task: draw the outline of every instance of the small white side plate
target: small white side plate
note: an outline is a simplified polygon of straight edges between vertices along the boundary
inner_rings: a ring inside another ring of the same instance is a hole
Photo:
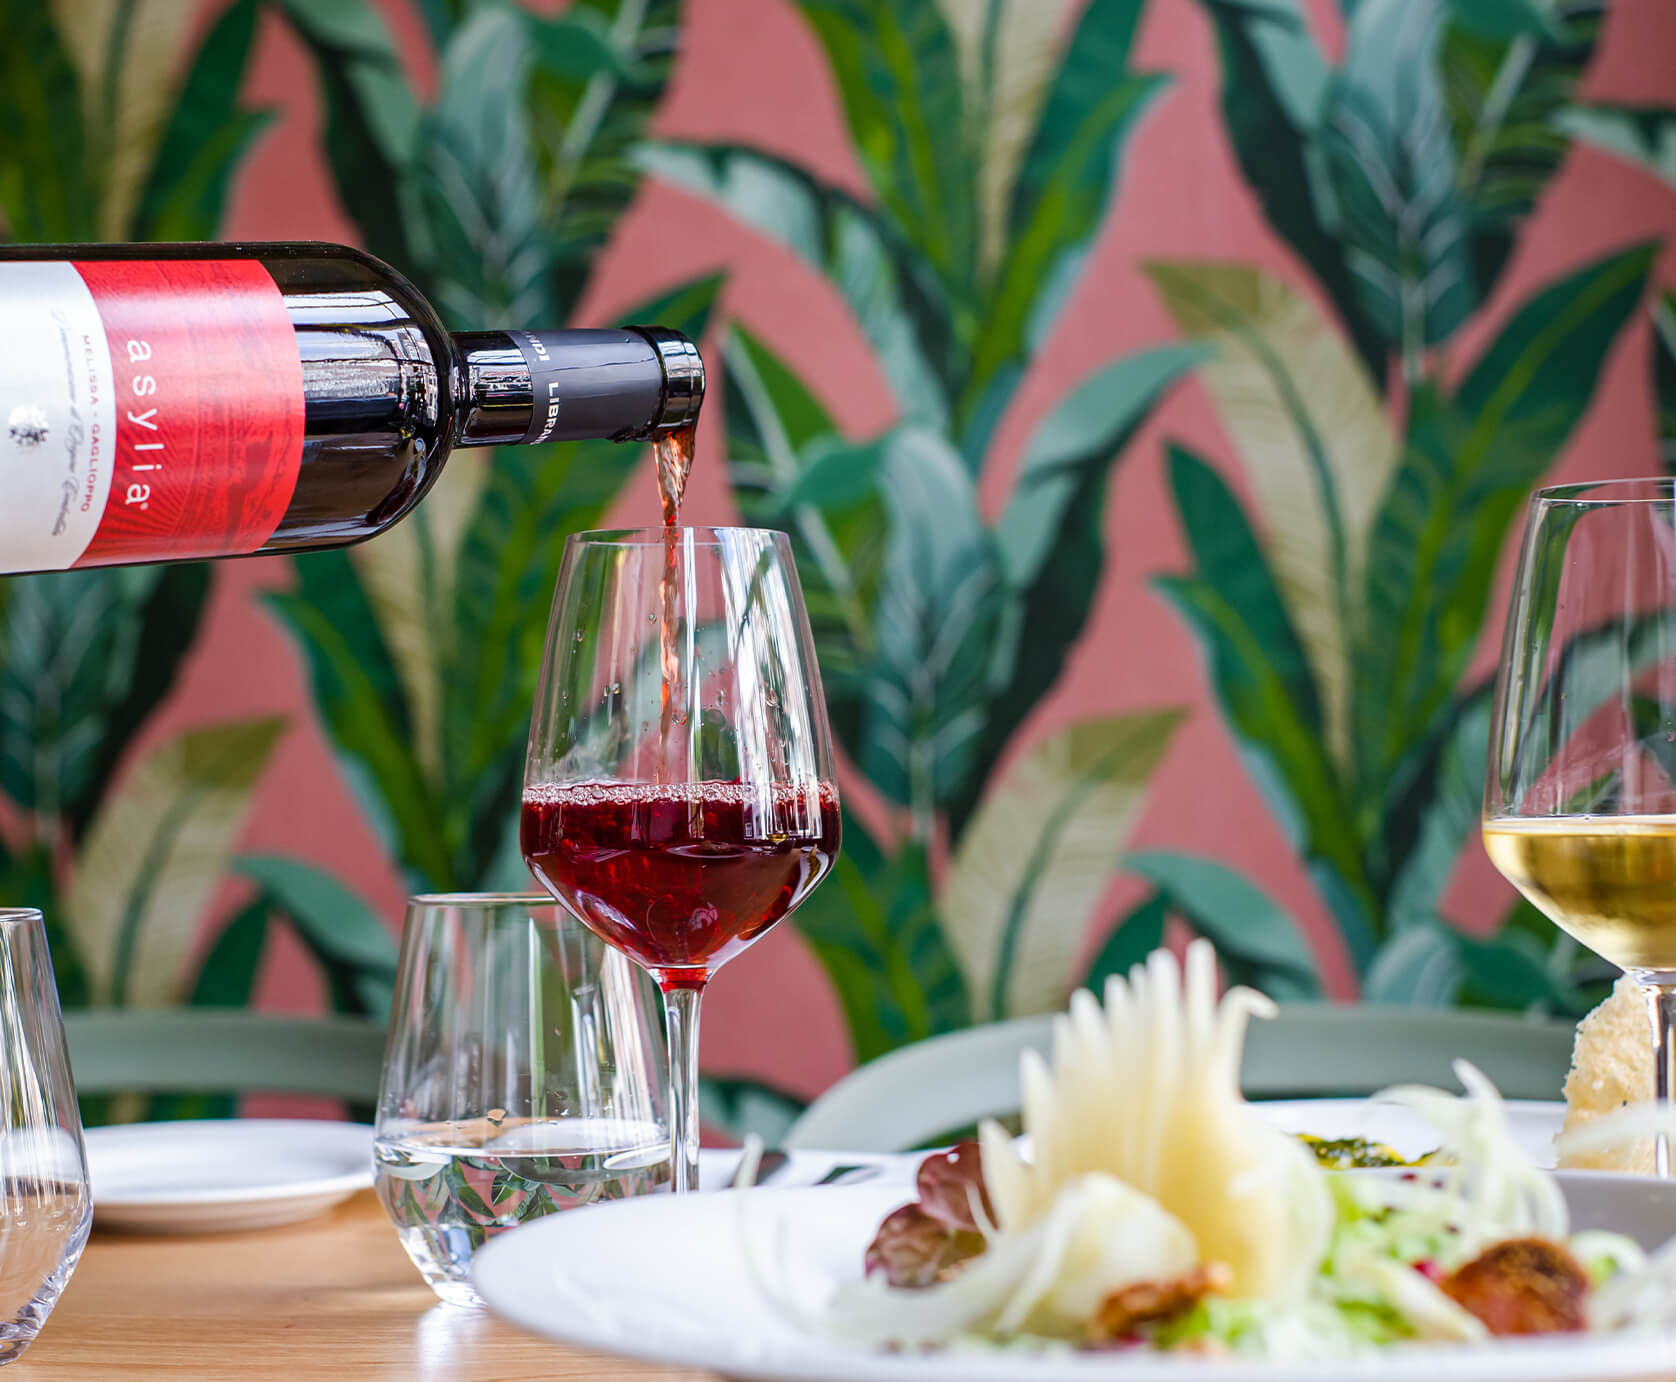
[[[1252,1109],[1286,1131],[1333,1139],[1359,1136],[1386,1144],[1405,1158],[1414,1159],[1436,1148],[1439,1139],[1435,1129],[1420,1116],[1402,1107],[1366,1099],[1318,1099],[1254,1102]],[[1552,1168],[1555,1163],[1553,1140],[1563,1124],[1566,1106],[1560,1102],[1507,1100],[1504,1104],[1510,1129],[1522,1150],[1539,1167]]]
[[[1366,1098],[1338,1098],[1252,1102],[1250,1108],[1269,1122],[1293,1134],[1309,1134],[1330,1140],[1358,1137],[1385,1144],[1407,1159],[1416,1159],[1437,1148],[1439,1137],[1430,1124],[1407,1108]],[[1567,1107],[1561,1101],[1503,1101],[1508,1123],[1516,1142],[1537,1167],[1555,1167],[1554,1138],[1562,1128]],[[1027,1137],[1018,1139],[1022,1154],[1029,1156]]]
[[[121,1125],[89,1129],[85,1138],[97,1227],[164,1233],[189,1233],[269,1227],[305,1219],[373,1185],[371,1126],[319,1120],[208,1120]]]

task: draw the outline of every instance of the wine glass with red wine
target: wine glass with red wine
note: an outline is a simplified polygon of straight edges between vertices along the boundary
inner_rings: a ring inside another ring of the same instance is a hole
[[[554,599],[531,731],[520,826],[524,858],[540,882],[599,936],[649,970],[663,992],[670,1050],[672,1158],[676,1191],[696,1188],[698,1144],[697,1072],[699,1002],[710,975],[796,907],[830,870],[839,849],[840,817],[827,714],[805,606],[788,540],[781,532],[737,528],[669,528],[583,533],[568,539]]]

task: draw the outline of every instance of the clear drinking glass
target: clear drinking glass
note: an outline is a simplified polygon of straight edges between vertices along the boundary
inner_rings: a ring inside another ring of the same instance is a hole
[[[417,896],[408,905],[375,1129],[376,1189],[411,1258],[440,1298],[453,1304],[481,1304],[470,1282],[471,1258],[489,1237],[552,1212],[663,1188],[671,1182],[668,1125],[663,1104],[667,1070],[655,988],[648,979],[542,894],[456,894]]]
[[[839,808],[826,708],[803,598],[787,537],[779,532],[733,528],[673,528],[584,533],[568,540],[552,607],[527,761],[522,824],[523,855],[538,880],[602,937],[652,972],[663,992],[673,1081],[670,1104],[677,1192],[697,1187],[697,1045],[700,995],[711,974],[797,906],[829,871],[840,844]]]
[[[1531,500],[1501,658],[1491,729],[1482,834],[1491,861],[1530,901],[1579,942],[1637,979],[1645,987],[1654,1037],[1656,1098],[1668,1107],[1676,1036],[1676,481],[1650,478],[1541,489]],[[1670,1174],[1670,1144],[1661,1136],[1655,1149],[1658,1175]]]
[[[80,1120],[42,915],[35,909],[0,908],[0,1110],[5,1120],[0,1126],[0,1365],[17,1359],[37,1336],[81,1256],[90,1229],[92,1210]]]

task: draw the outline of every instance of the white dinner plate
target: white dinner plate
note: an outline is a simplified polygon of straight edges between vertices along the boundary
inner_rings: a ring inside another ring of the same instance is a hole
[[[1565,1382],[1665,1375],[1676,1366],[1676,1336],[1569,1336],[1500,1340],[1478,1347],[1408,1345],[1368,1358],[1284,1364],[1231,1360],[1208,1361],[1139,1354],[1079,1355],[951,1352],[907,1356],[860,1351],[802,1332],[763,1302],[750,1283],[740,1247],[737,1191],[691,1196],[648,1196],[550,1216],[490,1241],[474,1262],[473,1281],[491,1308],[521,1326],[571,1345],[689,1368],[711,1369],[731,1378],[810,1382],[1179,1382],[1184,1376],[1214,1382],[1338,1382],[1415,1382]],[[803,1292],[859,1277],[864,1249],[884,1215],[904,1200],[901,1187],[867,1186],[755,1190],[749,1200],[751,1236],[761,1246],[783,1237],[785,1275]],[[1576,1227],[1616,1227],[1654,1246],[1676,1231],[1676,1194],[1648,1178],[1599,1173],[1560,1172]]]
[[[1329,1139],[1362,1137],[1385,1144],[1408,1159],[1415,1159],[1436,1148],[1438,1140],[1435,1129],[1420,1116],[1403,1107],[1363,1098],[1343,1098],[1252,1102],[1250,1107],[1275,1125],[1295,1134],[1306,1133]],[[1517,1143],[1535,1165],[1549,1169],[1555,1165],[1554,1136],[1561,1130],[1567,1106],[1561,1102],[1504,1100],[1508,1123]],[[1028,1138],[1021,1138],[1021,1149],[1028,1155]]]
[[[234,1119],[118,1125],[90,1129],[84,1134],[97,1227],[184,1233],[267,1227],[305,1219],[373,1184],[371,1126],[322,1120],[250,1120]]]
[[[1362,1137],[1381,1142],[1411,1160],[1436,1148],[1438,1140],[1436,1131],[1425,1119],[1405,1108],[1364,1099],[1317,1099],[1255,1102],[1250,1107],[1275,1124],[1292,1133],[1307,1133],[1326,1138]],[[1561,1102],[1505,1100],[1508,1123],[1523,1152],[1538,1166],[1550,1168],[1556,1163],[1552,1140],[1562,1127],[1566,1106]]]

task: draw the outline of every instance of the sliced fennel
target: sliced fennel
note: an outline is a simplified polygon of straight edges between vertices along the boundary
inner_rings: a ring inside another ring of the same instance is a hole
[[[1273,1015],[1273,1003],[1251,990],[1235,987],[1217,1002],[1214,952],[1207,941],[1188,946],[1185,969],[1168,950],[1156,951],[1126,979],[1114,976],[1106,985],[1103,1008],[1086,990],[1073,995],[1069,1013],[1055,1021],[1051,1065],[1031,1051],[1021,1061],[1022,1122],[1031,1139],[1032,1161],[1023,1161],[1006,1132],[991,1122],[981,1132],[984,1172],[1001,1234],[1019,1232],[1047,1213],[1064,1187],[1091,1171],[1112,1175],[1152,1198],[1189,1227],[1203,1260],[1223,1263],[1232,1271],[1235,1296],[1282,1301],[1304,1299],[1332,1232],[1332,1209],[1324,1175],[1306,1147],[1253,1112],[1238,1091],[1238,1074],[1248,1018]]]
[[[952,1280],[912,1291],[889,1287],[876,1277],[838,1287],[823,1303],[801,1302],[788,1292],[780,1260],[765,1264],[747,1229],[745,1258],[759,1292],[801,1327],[862,1346],[923,1347],[971,1334],[999,1340],[1024,1334],[1042,1338],[1081,1339],[1085,1324],[1108,1292],[1162,1272],[1174,1276],[1190,1270],[1198,1257],[1187,1229],[1154,1202],[1111,1177],[1093,1172],[1065,1188],[1048,1213],[1021,1233],[992,1235],[986,1252]]]

